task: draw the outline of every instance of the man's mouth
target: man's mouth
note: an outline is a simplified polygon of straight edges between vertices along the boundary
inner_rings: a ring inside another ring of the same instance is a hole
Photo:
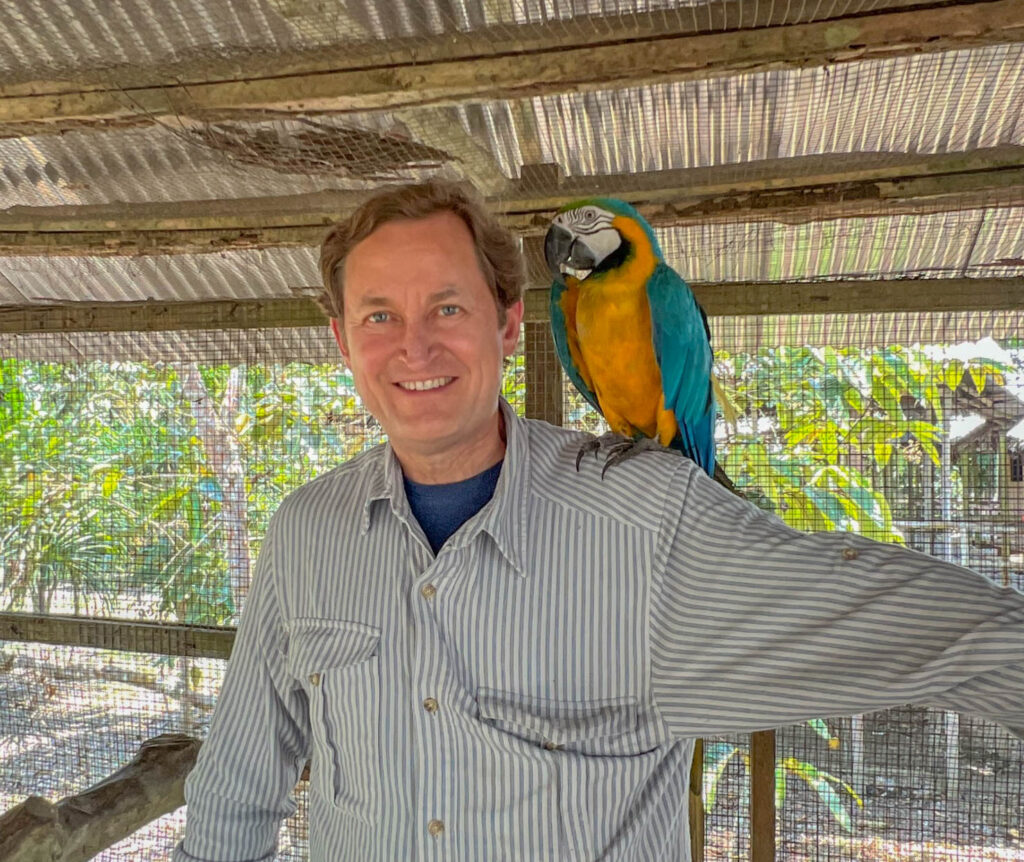
[[[408,391],[425,391],[442,387],[453,381],[455,377],[439,377],[433,379],[418,381],[399,381],[396,385]]]

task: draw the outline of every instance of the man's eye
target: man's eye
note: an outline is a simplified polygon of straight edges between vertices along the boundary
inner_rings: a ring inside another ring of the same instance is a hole
[[[452,316],[458,313],[460,310],[459,306],[455,305],[445,305],[441,307],[440,312],[443,316]]]
[[[367,321],[371,323],[382,323],[387,321],[388,317],[387,312],[379,311],[371,313],[367,318]]]

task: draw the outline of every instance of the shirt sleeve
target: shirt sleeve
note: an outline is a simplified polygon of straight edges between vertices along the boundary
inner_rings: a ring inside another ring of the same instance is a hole
[[[255,568],[253,583],[242,617],[209,733],[185,786],[187,813],[185,837],[172,856],[174,862],[268,862],[274,858],[281,821],[296,809],[292,793],[308,754],[308,706],[300,687],[291,680],[285,668],[286,644],[275,588],[276,519],[271,525]]]
[[[681,492],[666,507],[650,614],[651,683],[654,697],[671,734],[682,737],[760,730],[812,718],[855,714],[910,703],[972,713],[1002,724],[1024,739],[1024,593],[994,585],[979,574],[897,545],[878,543],[850,533],[801,533],[725,490],[689,464],[681,464],[672,487]]]

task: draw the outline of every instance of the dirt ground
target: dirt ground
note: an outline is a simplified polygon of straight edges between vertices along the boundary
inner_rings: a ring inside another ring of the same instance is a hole
[[[796,758],[853,784],[864,805],[860,807],[845,791],[838,794],[851,814],[851,830],[842,829],[814,789],[792,776],[778,817],[777,858],[782,862],[825,862],[829,860],[935,862],[1003,862],[1024,860],[1024,746],[993,725],[961,717],[953,783],[949,778],[950,763],[942,714],[905,707],[863,718],[864,764],[861,777],[854,776],[850,719],[828,722],[840,743],[833,749],[806,727],[788,728],[778,733],[778,755]],[[32,793],[54,799],[79,791],[113,772],[133,756],[142,741],[168,731],[203,735],[222,673],[221,663],[8,643],[0,645],[0,810],[5,810]],[[706,859],[724,862],[748,859],[746,774],[741,758],[735,758],[722,778],[714,808],[707,818]],[[163,862],[180,836],[184,815],[179,810],[104,853],[99,859]],[[304,859],[304,821],[297,816],[283,832],[279,860]]]

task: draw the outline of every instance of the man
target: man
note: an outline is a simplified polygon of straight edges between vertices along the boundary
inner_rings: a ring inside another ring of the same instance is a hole
[[[187,786],[189,825],[175,862],[272,859],[280,820],[294,809],[289,795],[307,758],[311,759],[310,858],[319,862],[378,860],[687,860],[687,781],[694,736],[776,727],[806,718],[868,711],[911,701],[975,713],[1024,729],[1024,596],[939,560],[846,534],[800,534],[718,487],[690,462],[669,451],[648,453],[613,468],[602,481],[595,459],[574,468],[581,435],[517,417],[499,398],[502,362],[514,349],[523,312],[521,267],[513,241],[473,198],[444,183],[386,191],[328,234],[321,259],[335,336],[367,408],[378,418],[390,440],[301,488],[282,504],[269,528],[209,738]]]

